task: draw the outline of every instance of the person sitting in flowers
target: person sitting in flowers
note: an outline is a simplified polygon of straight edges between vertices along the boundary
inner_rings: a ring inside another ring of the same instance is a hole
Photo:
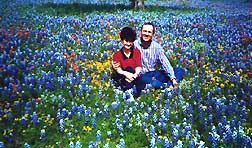
[[[124,92],[129,90],[128,94],[132,95],[132,93],[133,94],[135,98],[139,97],[141,93],[141,90],[144,89],[145,85],[140,76],[141,69],[141,55],[140,51],[136,48],[135,47],[133,42],[136,40],[136,31],[129,27],[125,27],[121,30],[120,34],[121,44],[122,42],[123,46],[120,50],[116,51],[113,55],[113,63],[117,63],[120,65],[114,68],[115,72],[112,75],[112,79],[114,79],[118,84]],[[133,88],[134,84],[136,87],[136,93],[133,93]],[[133,96],[131,96],[129,99],[134,100]]]
[[[140,74],[141,74],[142,81],[146,83],[144,84],[149,84],[153,87],[157,89],[160,88],[166,88],[172,85],[176,87],[178,86],[178,82],[183,79],[182,78],[185,72],[182,68],[173,68],[165,54],[163,49],[160,44],[153,40],[153,38],[155,31],[155,27],[153,23],[149,22],[142,24],[140,35],[140,38],[134,41],[134,45],[140,50],[141,54],[142,70]],[[112,65],[115,69],[119,68],[121,63],[117,62],[113,62]],[[156,69],[156,64],[161,64],[162,69]]]

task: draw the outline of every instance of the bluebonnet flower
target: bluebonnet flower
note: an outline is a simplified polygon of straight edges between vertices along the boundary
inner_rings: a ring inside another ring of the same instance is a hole
[[[69,88],[68,92],[68,96],[71,98],[73,98],[74,97],[72,92]]]
[[[218,123],[217,132],[219,135],[223,133],[225,129],[224,128],[223,124],[220,122]]]
[[[156,136],[155,128],[154,125],[150,125],[149,133],[150,137],[151,138],[155,138]]]
[[[64,132],[64,119],[61,119],[59,120],[60,132]]]
[[[213,145],[211,146],[215,148],[216,147],[217,147],[219,140],[219,135],[215,132],[209,132],[208,137],[209,142]]]
[[[39,123],[38,116],[35,111],[34,113],[33,111],[33,115],[32,113],[31,118],[33,125],[38,125]]]
[[[249,98],[249,105],[252,106],[252,95],[250,95]]]
[[[162,137],[160,136],[158,136],[157,139],[157,144],[160,145],[161,145],[162,141]]]
[[[101,86],[100,85],[98,93],[98,96],[101,100],[103,97],[103,90]]]
[[[233,143],[237,143],[238,137],[238,133],[236,128],[234,128],[232,135]]]
[[[141,102],[140,107],[142,110],[144,108],[144,104],[145,103]]]
[[[146,89],[146,95],[150,95],[150,91],[151,93],[150,89]]]
[[[109,109],[107,104],[105,105],[104,106],[103,117],[108,117],[109,115]]]
[[[133,114],[133,108],[131,107],[129,107],[128,110],[129,115],[132,116]]]
[[[240,110],[240,120],[242,123],[246,121],[246,114],[247,114],[246,110],[246,106],[243,106]]]
[[[193,115],[191,114],[189,114],[189,122],[192,123],[193,121]]]
[[[136,122],[139,127],[142,125],[140,115],[138,113],[135,118]]]
[[[128,129],[132,129],[133,125],[134,124],[130,123],[128,125]]]
[[[107,143],[102,147],[105,148],[109,148],[109,143]]]
[[[76,141],[75,144],[75,148],[81,148],[81,145],[80,141]]]
[[[157,116],[158,115],[154,114],[152,120],[155,124],[156,123],[158,119],[157,120]]]
[[[97,143],[101,143],[102,139],[101,138],[101,131],[99,129],[96,133],[96,141]]]
[[[183,148],[183,144],[181,140],[178,140],[177,145],[173,148]]]
[[[164,148],[172,148],[173,146],[172,142],[170,141],[169,140],[166,136],[162,139],[164,140],[163,145]]]
[[[124,115],[124,121],[123,121],[125,125],[127,123],[129,119],[129,116],[126,112]]]
[[[223,139],[225,144],[232,143],[233,141],[232,136],[232,132],[230,126],[231,125],[226,125],[225,128],[225,132],[223,134]]]
[[[153,100],[152,103],[152,108],[155,112],[156,111],[158,107],[157,106]]]
[[[133,89],[129,89],[124,92],[126,93],[123,93],[123,100],[127,103],[129,103],[134,102],[133,91]]]
[[[31,111],[31,106],[32,108],[31,102],[26,102],[25,107],[25,114],[29,114]]]
[[[206,131],[208,127],[208,123],[207,119],[204,119],[203,124],[202,126],[204,127],[202,127],[204,131]]]
[[[164,122],[168,120],[165,115],[165,109],[161,108],[160,112],[160,116],[159,120],[160,122]]]
[[[173,129],[172,127],[172,134],[171,132],[172,138],[172,142],[173,144],[177,143],[179,134],[178,130],[176,126],[175,125]]]
[[[125,148],[125,142],[123,138],[121,138],[119,142],[120,143],[116,145],[116,148]]]
[[[152,109],[153,108],[149,107],[147,109],[148,114],[151,115],[152,113]]]
[[[40,140],[45,141],[46,139],[45,129],[41,129],[40,134]]]
[[[150,148],[154,148],[155,146],[156,141],[155,137],[151,137],[149,146]]]
[[[68,112],[67,118],[72,119],[73,115],[73,113],[72,112]]]
[[[84,123],[87,124],[89,120],[89,110],[87,108],[84,113]]]
[[[134,102],[134,107],[133,105],[132,113],[131,114],[136,111],[137,111],[139,106],[138,102]]]
[[[94,113],[91,120],[91,127],[94,128],[96,127],[96,114]]]
[[[7,117],[8,121],[13,121],[13,117],[14,118],[12,113],[9,111],[7,113]]]
[[[78,108],[77,104],[73,102],[71,102],[72,106],[71,112],[74,114],[77,112]]]
[[[242,142],[241,147],[245,147],[248,148],[252,147],[252,141],[250,137],[246,135],[244,135],[244,137],[243,135],[241,140]]]
[[[111,131],[107,131],[107,138],[112,138],[112,132]]]
[[[61,114],[60,109],[58,109],[56,116],[56,120],[58,121],[62,118],[63,118]]]
[[[164,96],[169,99],[171,99],[172,95],[171,89],[169,88],[165,88],[164,92]]]
[[[62,118],[64,118],[68,117],[69,113],[69,111],[65,108],[63,108],[60,113],[62,116]]]
[[[201,142],[197,142],[196,145],[197,148],[204,148],[205,146],[205,142],[203,141],[199,141]]]
[[[98,147],[98,144],[96,142],[90,141],[88,147],[89,148],[94,148]]]
[[[117,110],[119,106],[120,103],[116,101],[113,101],[111,105],[114,110]]]
[[[75,148],[75,146],[73,142],[71,141],[69,144],[69,148]]]
[[[195,148],[196,146],[195,140],[193,139],[189,141],[188,148]]]
[[[120,122],[120,119],[117,118],[115,121],[115,124],[117,128],[119,134],[122,135],[123,135],[123,126]]]
[[[236,121],[239,119],[235,118],[231,120],[230,125],[231,130],[235,130],[233,129],[236,128],[239,124],[240,121]]]
[[[227,123],[227,118],[228,117],[224,116],[221,118],[221,123],[224,125],[228,124]]]
[[[144,119],[146,122],[149,118],[149,114],[145,112],[144,115]]]
[[[208,119],[208,124],[214,123],[213,122],[213,115],[211,114],[209,114]]]
[[[30,148],[31,146],[27,143],[25,143],[24,146],[24,148]]]
[[[1,140],[0,143],[0,148],[4,148],[4,144]]]
[[[68,139],[71,139],[72,137],[72,132],[68,132],[67,135]]]
[[[78,111],[82,114],[84,114],[86,107],[86,105],[85,107],[82,103],[79,107],[78,105]]]
[[[12,132],[11,131],[8,135],[7,139],[9,143],[13,143],[14,141],[14,137]]]

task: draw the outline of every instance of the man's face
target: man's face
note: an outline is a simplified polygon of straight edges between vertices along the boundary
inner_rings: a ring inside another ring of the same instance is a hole
[[[145,40],[147,42],[152,40],[153,34],[153,29],[154,29],[152,25],[144,25],[142,28],[141,32],[141,36],[144,42]]]

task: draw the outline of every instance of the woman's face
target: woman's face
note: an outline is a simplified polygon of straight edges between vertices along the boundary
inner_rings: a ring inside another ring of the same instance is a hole
[[[143,40],[143,41],[147,42],[152,40],[153,35],[153,31],[154,29],[152,25],[144,25],[142,28],[141,32],[141,36]]]
[[[133,42],[129,41],[126,41],[125,39],[121,41],[123,42],[122,43],[125,49],[127,50],[131,49],[132,45],[133,47]]]

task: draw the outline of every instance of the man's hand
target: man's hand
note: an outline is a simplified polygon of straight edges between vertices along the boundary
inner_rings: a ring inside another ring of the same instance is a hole
[[[174,86],[176,89],[178,87],[178,83],[174,77],[172,80],[173,87]]]

